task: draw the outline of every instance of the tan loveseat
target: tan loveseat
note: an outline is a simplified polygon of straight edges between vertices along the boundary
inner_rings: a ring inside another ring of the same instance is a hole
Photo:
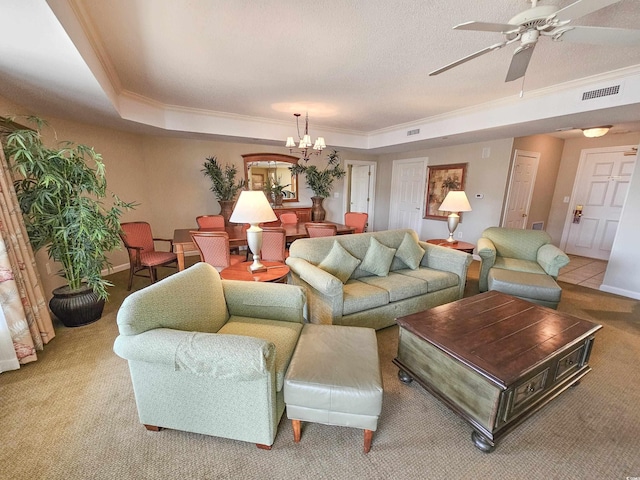
[[[416,233],[409,229],[401,229],[367,233],[295,240],[292,245],[286,263],[291,268],[290,282],[305,287],[309,309],[308,316],[312,323],[371,327],[377,329],[393,325],[396,318],[460,299],[464,292],[467,269],[472,259],[471,255],[451,249],[420,242]]]

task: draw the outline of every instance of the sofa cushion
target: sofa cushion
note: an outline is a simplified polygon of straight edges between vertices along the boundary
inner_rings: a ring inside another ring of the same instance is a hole
[[[414,270],[407,269],[396,271],[396,273],[419,279],[427,283],[427,291],[432,292],[459,285],[459,276],[453,273],[422,267]]]
[[[381,244],[375,237],[370,237],[369,246],[365,255],[359,268],[367,271],[375,275],[383,277],[387,276],[390,267],[397,250]]]
[[[382,289],[387,291],[389,295],[389,301],[393,302],[428,293],[428,283],[421,279],[400,274],[396,272],[392,272],[386,277],[381,277],[373,276],[360,278],[359,281]]]
[[[540,274],[547,274],[544,270],[536,261],[526,260],[514,258],[496,257],[493,267],[496,268],[515,271],[520,272],[535,273]]]
[[[406,233],[399,247],[398,248],[395,256],[401,260],[405,265],[414,270],[418,268],[424,255],[425,251],[415,240],[412,236]]]
[[[278,321],[236,316],[231,316],[228,322],[219,330],[219,334],[241,335],[259,338],[266,340],[274,344],[276,349],[275,369],[276,375],[276,390],[281,392],[284,382],[284,377],[300,334],[302,330],[303,324],[299,323]]]
[[[360,264],[360,260],[354,257],[347,251],[335,240],[328,255],[322,260],[318,266],[321,269],[330,273],[343,282],[345,284],[355,269]]]
[[[389,304],[389,295],[388,291],[362,282],[363,281],[351,279],[343,286],[343,315],[347,315],[358,312]]]

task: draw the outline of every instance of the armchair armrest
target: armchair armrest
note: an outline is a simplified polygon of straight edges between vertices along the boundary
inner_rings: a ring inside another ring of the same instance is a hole
[[[301,258],[292,257],[288,257],[285,262],[295,274],[296,274],[304,281],[323,295],[330,296],[341,295],[343,290],[343,283],[336,277]]]
[[[488,290],[488,273],[495,263],[497,253],[496,252],[496,248],[493,242],[489,238],[479,237],[477,244],[477,252],[481,259],[481,264],[479,274],[479,289],[481,293]]]
[[[537,253],[537,261],[549,276],[558,277],[559,269],[565,266],[569,263],[569,257],[564,252],[554,245],[550,244],[541,246]]]
[[[269,283],[264,283],[228,280],[223,280],[222,283],[228,310],[230,315],[286,321],[298,323],[303,323],[303,315],[306,299],[303,289],[298,286]]]
[[[132,336],[118,336],[114,344],[114,352],[119,356],[129,361],[134,361],[165,365],[170,369],[176,371],[185,371],[200,376],[206,376],[218,379],[233,379],[253,380],[269,374],[274,370],[275,346],[266,340],[247,336],[180,331],[171,329],[161,328],[148,331]]]
[[[156,242],[156,241],[161,242],[168,242],[169,244],[169,251],[173,251],[173,239],[157,238],[153,238],[153,241]]]

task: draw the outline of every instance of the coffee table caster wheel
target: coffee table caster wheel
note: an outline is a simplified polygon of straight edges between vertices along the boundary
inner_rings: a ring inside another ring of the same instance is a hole
[[[413,377],[411,377],[408,373],[401,369],[398,372],[398,377],[401,382],[405,384],[409,384],[413,381]]]
[[[484,436],[474,430],[471,435],[471,438],[475,446],[480,450],[485,453],[490,453],[495,448],[495,444]]]

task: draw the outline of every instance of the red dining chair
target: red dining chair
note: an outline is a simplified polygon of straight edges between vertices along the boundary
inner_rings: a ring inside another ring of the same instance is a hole
[[[232,265],[245,261],[245,255],[230,255],[229,237],[227,232],[209,231],[189,231],[193,242],[199,250],[201,261],[208,263],[217,269],[219,272]]]
[[[134,275],[150,278],[152,283],[157,282],[157,267],[162,266],[167,266],[174,262],[177,269],[177,257],[173,251],[173,243],[172,239],[154,238],[149,222],[126,222],[121,224],[121,229],[120,236],[128,253],[130,266],[127,291],[131,290]],[[169,242],[169,251],[156,251],[154,241],[163,242]],[[144,270],[148,270],[149,274],[145,275],[137,273]]]
[[[263,227],[262,239],[262,247],[260,255],[260,259],[264,261],[272,261],[284,263],[287,254],[286,249],[286,232],[284,228],[280,227]]]
[[[308,235],[311,238],[318,237],[333,236],[337,235],[337,228],[335,224],[325,223],[305,223],[305,227]]]
[[[282,213],[279,218],[281,223],[284,224],[297,224],[298,222],[298,217],[296,213]]]
[[[368,218],[368,214],[360,212],[349,212],[345,214],[344,221],[345,225],[355,228],[355,233],[363,233],[366,229]]]
[[[220,215],[203,215],[195,217],[199,229],[206,228],[219,228],[223,229],[225,226],[224,216]]]

